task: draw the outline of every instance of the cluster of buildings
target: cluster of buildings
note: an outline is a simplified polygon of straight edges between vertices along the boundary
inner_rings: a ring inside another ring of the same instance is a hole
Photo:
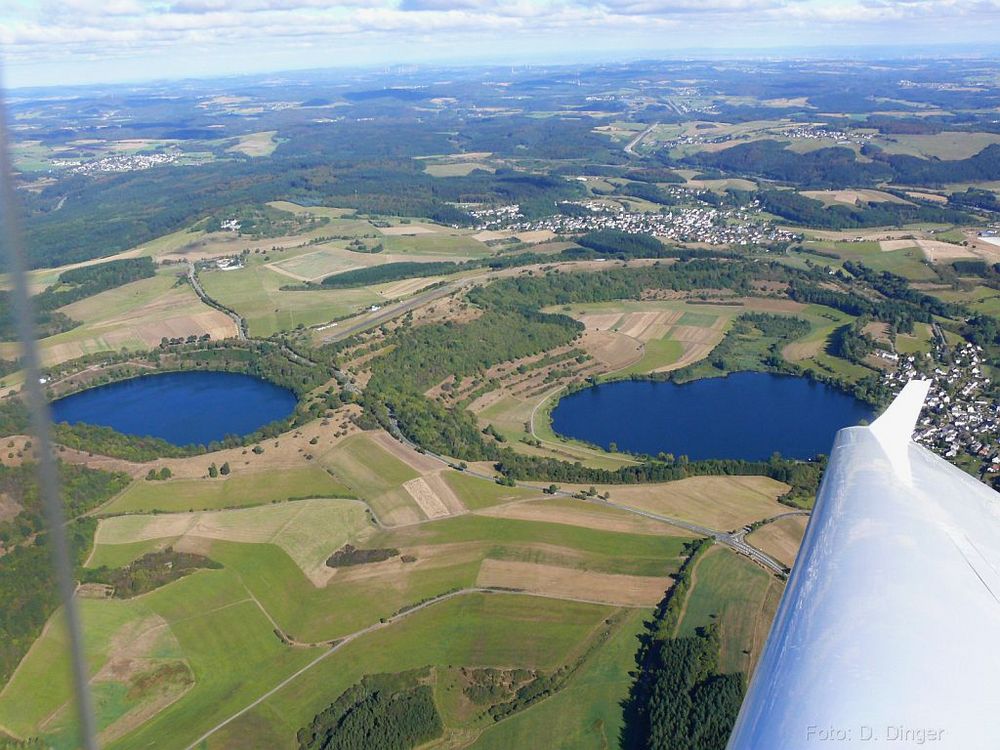
[[[979,461],[980,473],[1000,473],[1000,404],[989,395],[991,380],[986,376],[982,348],[969,343],[947,350],[938,342],[933,355],[910,355],[900,357],[898,369],[885,373],[889,382],[900,388],[909,380],[920,377],[930,377],[933,382],[925,407],[914,434],[915,440],[947,458],[968,455]]]
[[[172,163],[178,160],[178,154],[172,153],[153,152],[153,153],[118,154],[83,163],[78,162],[69,171],[76,174],[92,175],[102,173],[113,173],[137,171]]]
[[[547,230],[557,234],[579,234],[604,229],[611,229],[637,234],[653,235],[677,242],[716,245],[770,245],[775,243],[796,241],[799,237],[762,218],[759,205],[755,200],[743,207],[721,208],[705,206],[677,207],[664,210],[660,213],[635,212],[620,208],[615,210],[602,203],[590,201],[576,204],[587,209],[588,213],[577,215],[555,215],[536,220],[524,220],[516,205],[507,206],[471,212],[478,222],[477,230],[505,230],[516,232]]]
[[[850,132],[815,126],[805,125],[786,128],[778,133],[778,136],[795,139],[815,140],[826,139],[833,140],[839,143],[856,143],[860,144],[869,141],[874,137],[874,133]]]
[[[662,142],[660,145],[669,150],[681,146],[725,143],[734,140],[733,136],[729,134],[716,135],[718,136],[698,135],[682,135]]]

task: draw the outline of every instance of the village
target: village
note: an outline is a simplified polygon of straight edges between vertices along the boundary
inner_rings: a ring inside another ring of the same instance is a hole
[[[798,235],[778,227],[762,217],[759,203],[755,200],[742,207],[720,208],[705,206],[674,207],[658,213],[641,212],[609,207],[605,202],[589,201],[570,204],[584,208],[590,212],[579,215],[558,214],[535,220],[525,220],[516,204],[480,210],[469,211],[477,221],[476,230],[505,230],[517,232],[550,231],[556,234],[578,234],[605,229],[612,229],[630,233],[652,235],[675,242],[740,246],[755,245],[766,246],[801,239]]]
[[[885,374],[886,381],[897,391],[911,379],[929,377],[933,383],[914,436],[915,441],[956,462],[963,463],[972,457],[978,476],[1000,472],[1000,404],[990,396],[991,380],[986,375],[982,348],[969,343],[949,348],[938,339],[932,354],[900,356],[898,368]]]
[[[74,166],[69,171],[74,174],[92,175],[102,173],[120,173],[143,170],[175,162],[178,158],[178,154],[157,152],[150,153],[122,154],[104,157],[93,161],[84,163],[74,162],[65,162],[59,166],[70,166],[74,163],[78,166]]]

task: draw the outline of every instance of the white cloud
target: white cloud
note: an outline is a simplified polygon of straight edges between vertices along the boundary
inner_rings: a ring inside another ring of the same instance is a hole
[[[26,65],[64,65],[70,72],[75,61],[160,58],[220,58],[252,47],[260,56],[286,59],[295,50],[323,49],[356,50],[360,58],[390,62],[419,58],[424,49],[482,59],[490,54],[512,56],[517,49],[538,57],[558,51],[584,60],[596,50],[643,51],[812,44],[851,44],[889,39],[893,42],[993,41],[991,30],[1000,18],[1000,0],[40,0],[32,3],[0,0],[0,41],[10,69]],[[905,23],[909,36],[902,39],[893,24]],[[303,65],[312,63],[302,51],[299,58]]]

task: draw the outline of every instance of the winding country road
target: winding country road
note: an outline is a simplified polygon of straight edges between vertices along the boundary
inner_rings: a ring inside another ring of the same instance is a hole
[[[211,728],[189,745],[185,750],[193,750],[215,733],[255,708],[349,643],[363,636],[392,625],[402,619],[433,605],[456,597],[474,593],[543,596],[527,592],[473,586],[452,591],[428,599],[412,607],[338,639],[325,651],[270,689],[255,700]],[[745,527],[733,532],[720,531],[687,521],[642,510],[609,501],[588,498],[580,501],[607,506],[684,529],[698,535],[708,537],[738,553],[743,555],[776,574],[783,575],[787,572],[785,567],[775,559],[746,542],[743,538],[748,531]],[[253,600],[278,632],[283,632],[261,603],[250,593]],[[765,524],[785,517],[809,513],[805,511],[790,511],[764,520]],[[468,468],[464,473],[490,481],[495,481],[494,477]],[[393,437],[409,447],[416,449],[415,445],[395,429]],[[452,462],[439,455],[423,449],[422,453],[450,466]],[[572,597],[550,597],[588,603],[607,603]],[[573,493],[557,490],[555,496],[576,497]],[[538,490],[537,486],[518,481],[517,486]]]
[[[215,300],[206,293],[201,285],[197,275],[195,266],[193,262],[188,261],[188,270],[187,277],[189,282],[201,300],[210,307],[217,309],[229,316],[237,324],[238,338],[245,341],[249,338],[247,325],[245,319],[235,311],[223,305]]]
[[[592,498],[585,498],[580,501],[611,507],[680,528],[701,536],[709,537],[740,554],[745,556],[777,575],[785,576],[787,569],[783,564],[745,541],[746,530],[742,529],[732,532],[713,529],[685,520],[663,515],[608,501]],[[444,457],[421,448],[405,437],[393,421],[393,429],[389,432],[395,439],[412,448],[449,466],[454,466],[453,462]],[[471,469],[465,469],[463,473],[493,482],[496,477]],[[790,515],[804,514],[808,511],[790,511],[764,520],[765,524]],[[557,489],[552,495],[557,496],[580,499],[576,493]],[[538,485],[516,481],[515,486],[540,491]]]

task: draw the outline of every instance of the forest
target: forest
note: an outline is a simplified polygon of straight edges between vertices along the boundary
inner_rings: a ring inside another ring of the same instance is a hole
[[[701,151],[682,160],[686,164],[709,167],[740,175],[758,176],[803,188],[835,188],[872,186],[884,182],[906,185],[936,186],[948,183],[996,180],[1000,173],[1000,144],[990,145],[971,157],[953,160],[928,159],[902,154],[887,154],[877,147],[865,146],[861,151],[871,161],[860,161],[852,149],[842,146],[829,147],[801,153],[786,149],[787,142],[772,140],[760,140],[736,145],[717,152]]]
[[[71,303],[140,279],[152,277],[155,273],[155,264],[150,257],[112,261],[107,263],[64,271],[58,278],[57,282],[32,298],[36,319],[36,336],[41,338],[72,329],[79,324],[56,310]],[[0,291],[0,340],[16,340],[18,336],[13,304],[13,292]]]
[[[131,598],[149,592],[200,569],[220,569],[222,565],[200,554],[179,552],[168,546],[164,550],[148,553],[122,568],[112,569],[105,566],[91,569],[85,569],[82,573],[82,583],[99,583],[112,587],[114,598]]]
[[[837,205],[825,207],[823,202],[806,196],[792,190],[765,190],[758,193],[764,210],[796,224],[822,229],[843,229],[884,226],[897,226],[917,222],[963,224],[974,222],[974,218],[959,210],[922,204],[885,202],[864,202],[857,205]]]
[[[787,502],[801,502],[814,495],[822,468],[822,461],[803,463],[774,458],[770,462],[661,460],[651,459],[616,470],[594,469],[565,461],[522,455],[483,435],[473,415],[461,408],[449,408],[423,395],[425,391],[451,376],[462,377],[486,370],[494,365],[547,351],[570,342],[582,332],[582,325],[568,316],[538,312],[542,305],[638,298],[648,288],[748,288],[752,278],[785,279],[792,271],[780,265],[739,262],[720,263],[699,259],[674,264],[615,269],[593,273],[551,273],[502,279],[472,290],[468,298],[485,312],[470,323],[450,323],[401,328],[390,337],[391,351],[372,360],[372,377],[362,399],[369,417],[392,433],[399,432],[428,451],[465,460],[491,460],[508,481],[531,479],[558,482],[625,483],[668,481],[698,474],[763,474],[792,485]],[[751,314],[746,325],[760,325],[776,338],[800,332],[804,322],[779,316]]]
[[[636,660],[638,671],[623,707],[625,722],[621,737],[621,747],[625,750],[724,750],[739,710],[745,689],[745,678],[742,673],[720,674],[718,665],[720,642],[717,624],[701,628],[693,636],[677,637],[676,632],[682,611],[691,587],[691,575],[696,562],[712,545],[711,540],[704,539],[693,543],[688,558],[675,576],[675,581],[647,624],[647,631],[641,635]]]
[[[34,465],[28,462],[18,467],[0,466],[0,491],[20,506],[20,512],[12,519],[0,524],[0,537],[4,554],[0,555],[0,682],[5,683],[58,605],[58,593],[48,546]],[[64,511],[70,522],[67,527],[72,559],[78,570],[91,548],[97,519],[80,515],[105,502],[128,485],[130,478],[126,475],[59,463]]]
[[[425,262],[401,261],[347,271],[326,277],[322,281],[322,286],[335,289],[360,287],[405,279],[453,274],[471,265],[447,261]]]
[[[435,705],[431,686],[421,682],[429,675],[427,669],[397,674],[369,675],[340,695],[333,704],[315,716],[309,726],[298,731],[298,750],[407,750],[439,737],[444,731],[443,723]]]

